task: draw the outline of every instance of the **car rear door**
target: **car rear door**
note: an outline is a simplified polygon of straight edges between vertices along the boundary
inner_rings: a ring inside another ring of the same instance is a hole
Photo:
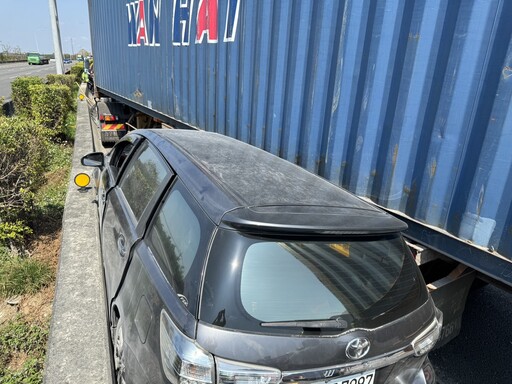
[[[130,258],[131,250],[134,245],[141,237],[151,211],[160,197],[173,174],[169,166],[154,146],[145,140],[137,148],[131,157],[114,187],[110,188],[106,195],[104,204],[103,223],[101,229],[101,242],[107,294],[109,302],[115,295],[124,275],[125,268]]]

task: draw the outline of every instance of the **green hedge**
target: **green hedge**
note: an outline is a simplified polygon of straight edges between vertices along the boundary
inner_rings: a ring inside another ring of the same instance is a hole
[[[70,74],[75,77],[75,81],[79,83],[83,82],[82,81],[82,74],[84,69],[84,65],[82,61],[81,63],[78,63],[72,66],[70,70]]]
[[[62,85],[55,85],[37,84],[29,87],[29,91],[31,95],[32,114],[35,123],[40,125],[49,130],[50,136],[55,137],[66,134],[66,121],[71,108],[71,93],[69,87]]]
[[[73,75],[66,75],[50,74],[48,75],[47,76],[47,84],[63,85],[67,86],[70,90],[72,92],[75,86],[75,76]]]
[[[31,119],[22,117],[0,117],[0,170],[1,168],[0,178],[0,243],[15,242],[23,238],[25,234],[29,233],[30,229],[24,225],[23,218],[31,211],[35,191],[44,183],[44,173],[48,160],[48,136],[46,130],[36,124]]]
[[[18,77],[13,81],[11,85],[12,93],[12,98],[14,106],[15,112],[17,115],[22,116],[31,117],[32,115],[31,97],[30,93],[29,88],[34,85],[43,85],[43,80],[38,77]]]
[[[37,193],[45,180],[44,176],[52,158],[51,148],[62,139],[68,140],[71,113],[76,103],[72,95],[76,93],[75,76],[51,75],[47,77],[48,84],[44,84],[42,79],[35,77],[27,77],[17,78],[12,85],[13,102],[15,103],[15,115],[11,118],[0,116],[0,245],[20,245],[32,231],[28,224],[33,218],[34,211],[38,209]]]
[[[75,81],[75,77],[72,75],[66,75],[49,74],[47,77],[47,85],[62,85],[68,87],[70,91],[69,94],[68,104],[69,110],[76,110],[76,102],[75,97],[78,90],[78,85]]]

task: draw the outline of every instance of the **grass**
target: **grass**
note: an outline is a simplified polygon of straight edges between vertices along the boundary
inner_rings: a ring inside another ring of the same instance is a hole
[[[45,184],[36,193],[34,197],[34,205],[31,216],[30,221],[31,226],[36,234],[48,234],[60,229],[69,179],[69,175],[71,168],[72,146],[68,143],[52,143],[49,147],[49,158],[48,171],[45,175]],[[43,227],[37,224],[42,222],[46,223]]]
[[[52,143],[49,145],[48,152],[49,157],[48,162],[48,172],[53,172],[64,168],[69,170],[71,165],[71,157],[73,150],[72,146],[67,142],[63,142],[61,143]]]
[[[76,123],[76,100],[74,104],[67,117],[65,130],[56,137],[52,137],[53,141],[47,148],[47,159],[44,163],[44,186],[31,190],[30,201],[20,215],[9,223],[5,221],[12,227],[2,229],[5,233],[19,235],[19,239],[3,239],[4,248],[0,246],[0,304],[6,308],[5,299],[15,295],[21,295],[17,316],[13,309],[10,316],[4,319],[5,323],[0,324],[0,384],[15,384],[19,383],[36,384],[43,383],[43,367],[45,359],[49,330],[48,314],[43,314],[50,304],[52,291],[51,287],[55,280],[54,263],[56,255],[55,250],[58,245],[58,237],[62,224],[62,218],[69,179]],[[39,304],[42,296],[44,301],[44,307]],[[43,287],[50,287],[42,292]],[[77,88],[72,93],[77,94]],[[19,246],[20,250],[13,249]]]
[[[67,116],[66,125],[66,132],[65,130],[66,140],[69,141],[74,142],[75,133],[76,129],[76,113],[71,113]],[[77,103],[75,99],[73,109],[75,112],[77,108]],[[78,85],[72,93],[76,95],[78,91]]]
[[[48,339],[49,328],[48,324],[39,325],[26,323],[22,318],[17,318],[1,328],[0,329],[0,384],[12,384],[19,383],[34,384],[42,382],[43,364],[44,364],[46,344]],[[10,365],[17,365],[21,365],[15,369],[10,369]]]
[[[24,321],[21,316],[0,328],[0,384],[15,384],[19,383],[36,384],[42,383],[44,359],[49,329],[49,324],[30,324]],[[44,186],[38,190],[34,197],[34,207],[31,220],[35,235],[42,235],[55,232],[60,229],[71,165],[72,148],[70,144],[51,144],[49,150],[50,160],[45,178],[46,182]],[[43,261],[26,256],[19,252],[14,252],[5,247],[0,249],[0,297],[8,297],[13,295],[32,294],[53,283],[55,278],[52,267]]]
[[[21,315],[8,323],[0,326],[0,384],[16,384],[20,383],[33,384],[43,383],[43,372],[49,329],[48,320],[43,323],[28,323]],[[49,159],[45,176],[45,183],[34,195],[34,203],[28,223],[33,229],[32,240],[37,240],[38,236],[58,233],[62,224],[62,217],[71,167],[72,147],[73,141],[72,136],[68,136],[65,141],[50,144],[48,151]],[[42,288],[53,284],[55,277],[51,266],[37,258],[33,258],[20,251],[13,251],[5,247],[0,247],[0,299],[16,295],[29,295],[37,292]],[[75,113],[69,119],[68,131],[66,135],[74,135]],[[30,251],[30,241],[26,247]]]
[[[36,193],[34,197],[34,206],[31,214],[30,223],[36,235],[52,233],[60,228],[64,207],[71,164],[72,147],[68,144],[60,143],[52,143],[47,151],[49,156],[48,171],[45,176],[46,182]],[[53,282],[54,276],[50,266],[40,261],[25,256],[21,253],[8,251],[3,247],[0,251],[0,297],[34,293]]]
[[[46,264],[41,261],[11,253],[3,256],[0,260],[0,296],[7,297],[15,295],[30,294],[35,293],[44,287],[49,285],[54,279],[54,275],[52,269]]]

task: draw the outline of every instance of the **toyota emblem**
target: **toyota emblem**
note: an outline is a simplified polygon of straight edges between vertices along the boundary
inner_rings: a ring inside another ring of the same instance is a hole
[[[366,338],[360,337],[356,338],[349,342],[346,348],[346,355],[349,359],[354,360],[360,359],[367,355],[370,349],[370,341]]]

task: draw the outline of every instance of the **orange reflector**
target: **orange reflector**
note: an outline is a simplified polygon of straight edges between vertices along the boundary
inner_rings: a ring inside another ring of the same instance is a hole
[[[90,181],[90,176],[85,173],[80,173],[75,176],[74,181],[77,186],[81,188],[87,187],[89,185]]]

